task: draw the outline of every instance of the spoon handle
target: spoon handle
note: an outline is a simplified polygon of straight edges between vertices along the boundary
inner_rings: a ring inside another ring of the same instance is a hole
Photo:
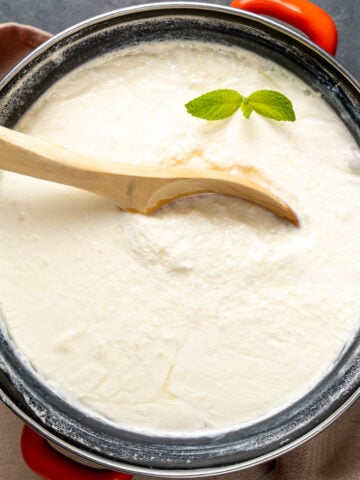
[[[79,153],[70,151],[62,147],[38,140],[38,139],[4,127],[0,127],[0,168],[9,171],[41,179],[76,187],[83,188],[82,183],[86,184],[91,178],[91,173],[100,170],[100,163],[93,160],[86,156]],[[89,177],[85,174],[88,172]]]
[[[113,201],[121,207],[126,209],[126,193],[129,189],[129,183],[133,178],[127,170],[134,174],[141,169],[124,166],[120,163],[79,153],[35,138],[4,127],[0,127],[0,168],[8,171],[81,189],[100,195]]]

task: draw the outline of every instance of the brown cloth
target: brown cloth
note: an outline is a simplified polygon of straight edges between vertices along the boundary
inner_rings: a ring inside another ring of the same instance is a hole
[[[312,440],[300,447],[270,463],[235,473],[219,477],[212,477],[213,479],[244,480],[360,480],[360,400],[327,429]],[[38,477],[29,471],[22,461],[19,446],[19,441],[22,422],[0,403],[0,480],[36,480]],[[9,23],[0,25],[0,78],[22,58],[43,42],[51,37],[49,33],[27,26]],[[135,476],[133,480],[145,480],[146,477]]]
[[[23,58],[44,42],[53,36],[48,33],[30,26],[24,25],[20,25],[13,23],[8,23],[0,25],[0,78],[4,75]]]

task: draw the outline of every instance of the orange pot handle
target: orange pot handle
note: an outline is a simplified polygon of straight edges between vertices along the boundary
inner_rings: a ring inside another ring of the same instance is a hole
[[[270,16],[286,22],[302,31],[316,44],[332,55],[336,55],[337,41],[338,38],[336,25],[330,15],[318,6],[307,0],[233,0],[230,6],[234,8],[251,11],[251,12]]]
[[[133,477],[128,474],[103,470],[92,469],[66,457],[52,448],[46,440],[30,428],[25,425],[21,437],[21,449],[24,460],[31,470],[45,480],[129,480]]]

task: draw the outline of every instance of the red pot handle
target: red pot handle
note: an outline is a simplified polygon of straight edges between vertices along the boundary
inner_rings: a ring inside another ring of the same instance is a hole
[[[286,22],[304,32],[312,41],[332,55],[336,55],[337,41],[338,38],[336,25],[328,13],[313,3],[307,0],[233,0],[230,6],[236,8],[250,11],[254,13],[266,15],[273,17]]]
[[[66,457],[52,448],[46,440],[30,428],[25,425],[21,437],[21,449],[24,460],[31,470],[45,480],[129,480],[133,477],[128,474],[103,470],[92,469]]]

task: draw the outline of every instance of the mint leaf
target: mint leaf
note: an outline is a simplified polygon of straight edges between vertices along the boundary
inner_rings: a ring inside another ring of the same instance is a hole
[[[291,101],[284,95],[279,92],[271,90],[258,90],[251,94],[247,99],[249,102],[251,109],[262,116],[279,121],[295,121],[296,118]]]
[[[199,118],[209,120],[221,120],[230,117],[238,110],[242,103],[243,98],[237,90],[225,89],[219,89],[204,94],[192,100],[185,105],[188,112],[192,115]]]

